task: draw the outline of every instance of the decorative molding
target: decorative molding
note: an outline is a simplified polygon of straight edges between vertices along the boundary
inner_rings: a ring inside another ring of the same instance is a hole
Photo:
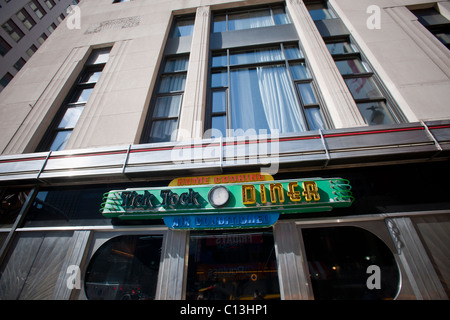
[[[401,254],[401,251],[404,246],[404,244],[401,239],[401,236],[400,231],[397,226],[393,219],[386,219],[386,224],[388,228],[389,232],[397,250],[397,254]]]
[[[116,29],[122,29],[134,27],[138,26],[140,24],[141,18],[140,16],[133,16],[135,17],[130,17],[111,20],[104,21],[89,26],[85,33],[85,34],[89,34],[98,33],[105,30]]]

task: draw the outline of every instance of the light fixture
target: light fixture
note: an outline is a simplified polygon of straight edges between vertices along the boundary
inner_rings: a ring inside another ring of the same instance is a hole
[[[230,198],[230,194],[228,189],[226,187],[222,186],[215,186],[210,190],[208,195],[208,199],[211,205],[215,208],[220,208],[226,206]]]

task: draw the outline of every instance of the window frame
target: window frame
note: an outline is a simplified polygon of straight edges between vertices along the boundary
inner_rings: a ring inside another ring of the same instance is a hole
[[[288,24],[292,23],[292,19],[289,16],[286,7],[283,3],[275,3],[262,6],[251,6],[244,8],[238,8],[240,9],[233,8],[220,11],[217,11],[212,14],[211,23],[211,33],[217,33],[233,31],[239,31],[243,30],[254,29],[255,28],[231,29],[230,31],[229,23],[230,19],[229,18],[230,15],[240,14],[253,12],[260,11],[267,9],[270,13],[270,18],[273,24],[266,27],[271,27],[285,24],[286,23],[279,24],[276,22],[274,10],[279,9],[283,9],[285,15],[288,21]],[[225,30],[215,31],[215,18],[219,16],[225,16]]]
[[[359,47],[349,34],[349,36],[324,39],[326,45],[337,43],[347,43],[348,47],[352,49],[352,52],[332,54],[329,49],[329,52],[335,62],[344,61],[348,61],[353,59],[359,61],[364,70],[358,73],[344,74],[340,73],[345,82],[349,79],[364,79],[372,81],[375,87],[381,95],[377,97],[357,98],[354,97],[349,87],[347,86],[354,100],[358,107],[360,113],[359,104],[370,103],[379,103],[384,104],[385,108],[384,109],[393,120],[394,124],[402,123],[406,122],[406,119],[401,111],[379,77],[377,73],[376,73]],[[366,119],[363,117],[366,124],[370,125],[372,124],[367,123]],[[339,69],[338,64],[335,65]]]
[[[309,109],[318,108],[324,126],[323,130],[331,127],[320,92],[316,86],[314,76],[306,57],[304,56],[302,47],[298,41],[290,41],[286,42],[271,43],[255,46],[211,50],[210,57],[208,83],[208,90],[206,114],[204,126],[204,134],[205,138],[213,138],[211,129],[217,129],[212,127],[214,117],[226,116],[226,122],[225,135],[222,131],[222,137],[231,137],[229,129],[233,129],[231,113],[232,112],[231,99],[231,71],[240,69],[261,67],[265,66],[284,65],[297,102],[300,108],[300,113],[306,126],[305,131],[301,132],[317,130],[319,129],[311,129],[312,125],[309,120],[305,110]],[[275,47],[279,48],[282,56],[282,60],[276,60],[260,62],[254,62],[238,64],[231,64],[231,55],[235,52],[242,52],[260,49],[276,48]],[[310,84],[316,99],[316,103],[310,104],[305,104],[298,88],[298,84],[306,84]],[[226,95],[226,102],[225,111],[215,112],[213,109],[213,100],[214,92],[219,92],[224,91]],[[292,73],[291,64],[297,64],[302,62],[308,71],[310,76],[309,78],[301,79],[295,79]],[[221,72],[225,72],[227,81],[226,85],[218,86],[213,86],[212,75]],[[291,58],[286,55],[286,47],[294,46],[300,51],[300,57],[296,58]],[[226,57],[226,65],[216,66],[213,65],[213,57],[223,55]]]
[[[51,148],[60,132],[70,132],[69,138],[75,128],[79,118],[77,120],[71,127],[59,127],[67,111],[72,108],[83,107],[80,117],[84,110],[84,108],[88,102],[92,92],[89,95],[86,101],[72,101],[78,92],[82,92],[83,90],[90,89],[94,90],[94,88],[100,79],[101,74],[95,82],[82,82],[82,80],[86,74],[93,72],[103,71],[107,62],[93,63],[91,60],[94,53],[109,50],[109,54],[110,54],[112,47],[105,48],[101,48],[92,50],[82,70],[78,76],[76,81],[67,95],[62,105],[57,112],[52,121],[43,138],[35,151],[60,151],[65,149],[65,145],[61,148],[55,150]]]
[[[165,56],[158,75],[158,79],[155,85],[146,122],[141,139],[141,143],[157,143],[170,142],[175,140],[163,141],[151,141],[151,134],[154,127],[154,123],[160,121],[170,121],[177,120],[177,124],[176,128],[178,129],[179,125],[179,120],[181,113],[185,90],[186,82],[182,89],[183,90],[177,90],[165,92],[160,92],[160,88],[163,79],[167,77],[184,75],[186,81],[189,64],[190,53],[183,53],[181,54]],[[156,113],[158,99],[166,97],[173,97],[176,96],[180,96],[180,103],[177,116],[167,116],[163,117],[155,116],[155,111]],[[179,58],[187,58],[187,65],[184,70],[166,71],[165,70],[168,61]]]

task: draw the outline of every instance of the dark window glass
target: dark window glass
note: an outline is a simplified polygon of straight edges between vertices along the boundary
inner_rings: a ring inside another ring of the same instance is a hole
[[[320,228],[302,229],[302,232],[308,265],[315,300],[346,299],[394,299],[399,289],[400,281],[399,271],[393,255],[389,248],[378,238],[371,233],[363,229],[354,227],[333,227],[329,228]],[[369,289],[367,285],[368,279],[374,272],[367,273],[367,268],[372,265],[378,266],[380,270],[380,289],[375,288]]]
[[[257,232],[247,233],[241,232],[239,233],[217,234],[197,234],[191,233],[189,255],[187,288],[186,299],[191,300],[203,300],[266,299],[280,299],[280,292],[278,280],[273,236],[271,232]]]
[[[162,244],[162,236],[140,235],[130,235],[128,236],[118,236],[108,241],[99,248],[92,258],[88,266],[85,276],[85,292],[88,299],[95,300],[152,300],[155,298]]]
[[[0,228],[6,228],[11,227],[14,223],[20,211],[28,196],[29,190],[15,189],[0,189],[0,197],[1,201],[0,206]]]
[[[37,196],[26,217],[25,227],[65,226],[98,225],[106,225],[111,224],[111,219],[105,218],[100,212],[100,205],[102,202],[103,194],[112,189],[107,187],[90,187],[86,186],[81,188],[65,188],[51,189],[40,191]],[[66,132],[71,133],[71,131],[61,131],[61,133]]]
[[[12,48],[1,36],[0,39],[0,55],[3,56]]]

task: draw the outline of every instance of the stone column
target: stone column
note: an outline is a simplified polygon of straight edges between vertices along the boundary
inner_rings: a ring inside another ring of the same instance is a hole
[[[313,21],[305,5],[302,0],[287,0],[287,9],[297,30],[302,45],[318,86],[326,105],[328,111],[334,124],[335,128],[340,128],[362,126],[366,125],[358,108],[335,63]]]
[[[211,13],[209,5],[197,9],[192,39],[188,70],[187,74],[186,85],[182,105],[181,114],[179,120],[179,130],[177,140],[201,139],[203,135],[205,115],[207,83],[208,65],[209,39],[210,35],[210,19]]]

